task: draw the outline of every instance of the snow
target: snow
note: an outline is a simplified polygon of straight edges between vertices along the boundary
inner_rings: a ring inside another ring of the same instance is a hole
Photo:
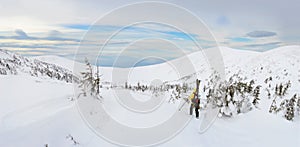
[[[6,147],[21,146],[43,146],[46,144],[57,147],[64,146],[75,146],[70,139],[66,138],[70,133],[80,144],[76,146],[88,146],[92,147],[97,146],[114,146],[95,134],[82,119],[79,113],[75,102],[70,100],[74,97],[74,88],[73,84],[51,79],[37,77],[33,77],[28,74],[20,75],[0,75],[0,146]],[[199,133],[200,122],[206,112],[202,110],[200,120],[193,118],[185,128],[176,136],[169,141],[158,146],[177,146],[200,147],[223,146],[239,147],[242,146],[250,147],[257,146],[271,146],[275,147],[290,146],[300,146],[300,120],[288,121],[284,119],[281,115],[270,114],[268,110],[272,100],[268,99],[266,96],[262,96],[258,109],[254,109],[248,113],[238,115],[233,118],[217,118],[213,125],[204,133]],[[227,77],[238,72],[249,79],[255,78],[258,83],[263,85],[263,90],[267,85],[263,83],[266,77],[273,76],[272,87],[279,82],[283,82],[292,81],[292,86],[287,96],[288,99],[295,93],[299,93],[300,85],[300,71],[299,67],[300,57],[300,46],[287,46],[261,53],[249,51],[238,50],[225,47],[221,47],[221,52],[223,56]],[[103,75],[102,80],[122,84],[127,81],[127,77],[115,77],[112,73],[117,75],[120,73],[129,73],[128,80],[131,84],[139,82],[149,84],[155,79],[166,81],[178,80],[181,76],[188,76],[194,73],[184,72],[180,75],[174,70],[174,66],[186,61],[187,58],[183,57],[165,63],[142,67],[137,67],[133,69],[100,67],[100,70]],[[179,102],[169,103],[165,99],[159,107],[149,115],[136,114],[127,110],[118,103],[116,99],[116,95],[110,90],[103,88],[102,95],[104,98],[103,104],[105,109],[113,118],[126,125],[134,127],[145,127],[158,124],[168,119],[174,113],[178,110]],[[205,69],[209,67],[205,61],[205,57],[200,51],[187,56],[194,65],[196,69],[198,78],[204,79],[209,76]],[[73,70],[74,62],[63,58],[52,56],[33,57],[44,62],[52,63],[65,68],[69,70]],[[131,92],[134,97],[140,101],[144,101],[149,99],[149,93]],[[0,54],[0,58],[5,58],[10,57],[5,54]],[[188,109],[184,107],[184,113],[188,114]],[[194,81],[195,77],[190,76],[191,81]],[[75,62],[79,67],[84,65]],[[261,94],[265,95],[264,89]]]
[[[41,56],[31,57],[32,59],[36,59],[41,61],[54,64],[65,68],[71,71],[73,70],[74,63],[75,62],[66,58],[60,57],[58,56],[48,55],[46,56]]]
[[[11,59],[10,55],[6,53],[8,52],[7,51],[2,49],[0,49],[0,58],[3,59]]]

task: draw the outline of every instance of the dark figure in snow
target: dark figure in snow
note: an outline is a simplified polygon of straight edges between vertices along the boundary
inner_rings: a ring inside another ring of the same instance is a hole
[[[199,116],[200,102],[200,99],[199,98],[195,98],[194,100],[194,104],[196,117],[198,120]]]
[[[201,81],[201,80],[196,79],[196,88],[193,93],[190,97],[191,101],[190,111],[190,115],[194,114],[193,113],[193,109],[197,107],[194,106],[196,106],[194,102],[196,98],[198,99],[199,86]]]

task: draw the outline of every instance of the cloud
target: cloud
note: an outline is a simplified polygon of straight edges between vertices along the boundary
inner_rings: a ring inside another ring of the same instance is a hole
[[[20,29],[16,29],[15,32],[16,33],[18,38],[23,39],[29,38],[27,34],[22,30]]]
[[[163,63],[166,61],[164,60],[159,58],[152,57],[144,59],[139,62],[137,62],[134,66],[134,67],[143,66],[157,64]]]
[[[53,31],[49,31],[48,36],[49,37],[59,37],[63,36],[63,33],[59,31],[55,30],[51,30]]]
[[[196,39],[194,38],[198,36],[199,35],[188,33],[188,34],[183,32],[175,31],[160,31],[160,32],[168,35],[172,37],[173,38],[175,38],[185,40],[191,40]]]
[[[0,47],[5,46],[18,49],[27,48],[49,48],[55,51],[60,51],[59,54],[65,53],[57,48],[69,48],[75,50],[78,42],[84,33],[99,16],[105,16],[110,11],[123,5],[130,4],[138,0],[123,0],[117,3],[113,3],[110,1],[98,1],[94,0],[80,1],[76,0],[71,2],[58,0],[46,1],[27,0],[26,3],[19,3],[9,0],[3,0],[0,5],[6,6],[0,9],[1,14],[0,27],[0,39],[3,43],[0,42]],[[203,2],[203,0],[187,2],[179,0],[173,0],[172,3],[177,4],[189,10],[201,19],[211,30],[218,41],[227,46],[252,50],[256,49],[258,50],[267,49],[281,45],[280,42],[284,42],[284,44],[295,43],[299,44],[300,24],[300,19],[294,19],[300,11],[298,0],[289,0],[285,2],[268,0],[264,1],[258,0],[254,0],[241,3],[233,1],[233,2],[212,0]],[[188,36],[190,36],[199,41],[204,48],[209,47],[212,43],[203,39],[203,34],[193,31],[199,29],[199,25],[191,25],[187,34],[154,24],[149,24],[142,26],[128,28],[108,44],[108,51],[112,53],[133,41],[138,39],[159,38],[159,37],[178,42],[178,46],[188,51],[196,51],[195,46]],[[104,40],[105,34],[122,28],[122,21],[132,19],[124,14],[125,17],[113,17],[107,22],[113,22],[101,26],[97,26],[97,30],[101,30],[95,41],[87,42],[86,47],[88,51],[99,48],[99,40]],[[189,24],[189,20],[183,15],[176,15],[176,17],[166,17],[173,21],[175,26],[178,24]],[[160,54],[168,57],[175,54],[168,52],[162,52],[161,49],[170,50],[159,44],[149,43],[148,47],[156,46]],[[162,19],[167,19],[162,14],[170,9],[156,9],[158,16]],[[145,10],[141,9],[141,11],[135,11],[132,13],[142,18]],[[143,46],[135,49],[136,53],[147,53]],[[253,30],[276,30],[276,32],[264,31],[257,31],[249,32]],[[6,33],[1,33],[4,31],[10,31],[15,30],[14,34]],[[24,11],[24,5],[29,11]],[[289,8],[281,12],[282,8]],[[193,35],[192,33],[197,33],[198,36]],[[271,4],[268,8],[264,6]],[[23,30],[17,29],[22,28]]]
[[[47,37],[43,37],[37,38],[37,37],[34,39],[43,40],[58,41],[71,41],[78,42],[81,40],[70,38],[65,38],[64,35],[66,35],[61,32],[56,30],[53,30],[48,32],[48,36]]]
[[[244,45],[247,47],[260,47],[264,46],[277,45],[281,44],[283,42],[269,42],[271,43],[258,44],[254,44]]]
[[[84,24],[66,24],[64,25],[63,26],[63,27],[73,29],[84,30],[88,30],[90,27],[90,25]]]
[[[183,32],[169,26],[163,24],[157,23],[148,22],[146,23],[137,24],[129,26],[115,25],[95,25],[91,26],[86,24],[68,24],[60,25],[63,27],[68,29],[72,29],[89,31],[93,31],[93,34],[99,34],[99,36],[95,36],[95,38],[103,36],[106,36],[102,34],[109,32],[108,33],[120,31],[117,38],[120,38],[120,36],[127,38],[131,38],[135,37],[138,39],[144,37],[155,37],[159,38],[160,37],[172,40],[173,39],[190,40],[194,39],[199,36],[196,34]]]
[[[270,37],[278,35],[276,34],[278,33],[267,31],[253,31],[248,33],[247,32],[247,36],[255,38]]]
[[[45,45],[24,45],[14,44],[6,43],[2,43],[0,46],[0,47],[11,48],[25,48],[30,49],[41,48],[45,48],[54,49],[59,48],[55,46]]]
[[[41,37],[31,36],[27,35],[27,33],[21,29],[16,29],[15,32],[16,35],[6,36],[0,36],[0,39],[8,39],[23,40],[31,40],[48,41],[65,41],[80,42],[80,40],[79,39],[69,38],[63,37],[63,33],[60,32],[55,30],[49,32],[47,37]]]
[[[219,16],[216,21],[217,24],[223,26],[229,25],[230,23],[230,22],[229,18],[223,15],[221,16]]]
[[[252,39],[244,37],[232,37],[234,38],[230,38],[229,37],[230,41],[235,42],[249,42],[254,41]]]
[[[251,44],[245,45],[240,48],[240,49],[244,49],[256,51],[262,52],[272,49],[279,47],[282,43],[283,42],[271,42],[267,43],[253,44]]]

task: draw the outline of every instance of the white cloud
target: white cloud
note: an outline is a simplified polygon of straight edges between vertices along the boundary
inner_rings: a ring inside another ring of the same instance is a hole
[[[260,48],[280,45],[285,44],[299,44],[300,30],[300,20],[297,16],[300,12],[300,4],[297,0],[277,1],[265,0],[267,1],[255,0],[242,2],[237,0],[224,1],[210,0],[212,1],[196,0],[189,1],[173,0],[164,0],[186,8],[194,14],[205,23],[221,45],[237,48]],[[0,31],[1,43],[7,45],[7,48],[12,48],[8,46],[26,45],[27,48],[33,45],[40,47],[54,46],[53,52],[58,52],[55,45],[65,49],[61,44],[65,43],[67,46],[73,44],[72,40],[59,40],[58,38],[80,39],[86,31],[73,28],[64,27],[65,24],[78,24],[89,25],[118,7],[140,1],[134,0],[118,0],[114,1],[108,0],[88,0],[84,1],[76,0],[68,0],[64,1],[58,0],[45,1],[31,0],[2,0],[0,3]],[[212,39],[204,25],[200,25],[194,22],[191,18],[176,12],[180,12],[175,8],[159,9],[159,5],[153,15],[156,20],[166,21],[164,19],[169,19],[169,24],[176,26],[190,34],[197,34],[196,39],[203,44]],[[138,26],[144,30],[153,29],[143,33],[136,31],[128,31],[122,34],[117,38],[112,40],[110,54],[123,44],[118,44],[132,41],[147,36],[167,38],[167,39],[180,42],[180,46],[183,46],[187,52],[196,50],[192,42],[186,40],[181,37],[171,35],[166,33],[154,34],[154,32],[163,31],[174,31],[174,29],[153,24],[145,24]],[[148,12],[153,12],[141,7],[137,9],[126,9],[124,14],[116,15],[112,15],[102,23],[118,26],[125,24],[131,19],[136,18],[143,19]],[[235,37],[247,37],[247,33],[256,30],[266,30],[277,33],[277,36],[258,38],[257,37],[251,42],[235,42],[229,39]],[[84,45],[89,48],[105,41],[107,35],[111,35],[111,32],[100,32],[94,36],[95,40],[91,40]],[[28,37],[35,37],[34,40],[28,40]],[[148,43],[149,48],[154,44]],[[15,29],[17,34],[13,34]],[[74,51],[76,46],[72,46]]]

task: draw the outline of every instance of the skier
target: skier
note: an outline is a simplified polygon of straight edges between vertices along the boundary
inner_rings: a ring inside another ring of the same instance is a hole
[[[199,116],[200,102],[200,99],[199,98],[195,98],[194,100],[194,104],[196,117],[198,120]]]
[[[197,103],[194,102],[197,97],[198,99],[198,93],[200,82],[200,80],[196,79],[196,87],[193,92],[190,96],[189,98],[191,102],[190,109],[190,115],[193,115],[193,109],[194,109],[196,105],[195,104]]]
[[[199,116],[199,112],[200,104],[200,100],[198,96],[199,92],[200,82],[200,80],[196,79],[196,90],[194,94],[193,105],[195,109],[196,117],[198,120]]]

